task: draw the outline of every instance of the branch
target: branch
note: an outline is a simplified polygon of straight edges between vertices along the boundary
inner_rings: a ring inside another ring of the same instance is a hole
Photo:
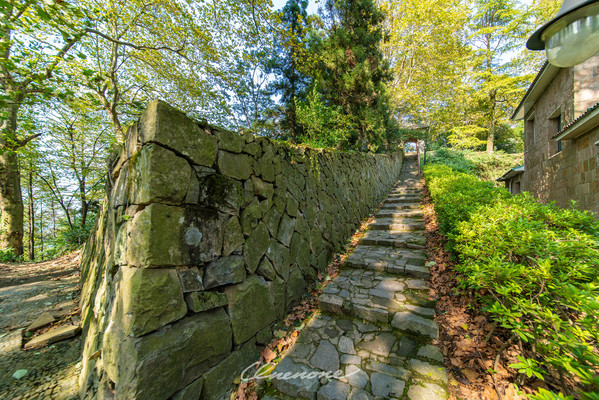
[[[182,57],[187,58],[182,52],[185,48],[187,43],[185,41],[180,48],[176,49],[168,46],[159,46],[157,47],[141,45],[137,45],[132,43],[119,40],[112,37],[95,29],[87,28],[84,32],[95,34],[115,44],[116,44],[132,48],[138,50],[152,50],[157,51],[164,50],[172,52]]]
[[[37,133],[39,134],[35,134],[28,137],[20,140],[16,140],[16,148],[20,148],[25,146],[26,144],[35,139],[43,135],[41,134],[43,133]]]
[[[78,33],[70,40],[66,43],[55,57],[55,60],[46,67],[44,75],[44,79],[49,79],[52,75],[58,64],[65,56],[76,43],[82,38],[86,31]],[[29,78],[21,84],[21,88],[25,88],[33,82],[33,78]]]

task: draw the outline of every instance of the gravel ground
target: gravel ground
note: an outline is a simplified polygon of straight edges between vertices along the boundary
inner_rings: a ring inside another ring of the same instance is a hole
[[[44,311],[50,312],[57,320],[52,326],[36,331],[35,336],[55,327],[68,323],[78,323],[79,277],[79,251],[55,260],[41,263],[0,264],[0,399],[12,400],[37,399],[73,399],[77,397],[77,381],[80,370],[81,341],[79,337],[59,342],[44,348],[26,351],[21,346],[32,336],[25,333],[25,328]],[[26,374],[17,379],[15,373],[26,369]]]

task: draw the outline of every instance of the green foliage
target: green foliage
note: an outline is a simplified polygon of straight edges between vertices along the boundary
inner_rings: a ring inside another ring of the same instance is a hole
[[[512,366],[529,377],[534,376],[542,379],[556,370],[561,374],[575,377],[580,383],[582,398],[591,399],[599,388],[597,343],[599,339],[599,223],[591,213],[573,209],[561,209],[553,204],[541,204],[526,193],[519,196],[510,196],[505,190],[496,188],[471,176],[457,172],[446,166],[437,165],[425,168],[425,174],[439,218],[441,229],[450,237],[453,250],[458,254],[460,263],[457,269],[461,274],[461,286],[475,293],[487,312],[503,327],[510,330],[527,350],[525,356]],[[539,391],[537,399],[565,398]],[[568,388],[563,386],[562,391],[568,394]]]
[[[50,243],[52,255],[57,256],[76,249],[83,245],[88,238],[95,224],[97,218],[97,214],[90,214],[84,225],[74,224],[72,227],[66,226],[59,232],[56,238]]]
[[[312,46],[315,62],[310,72],[317,84],[323,100],[327,106],[340,111],[352,122],[345,125],[346,149],[376,152],[380,146],[386,144],[392,126],[391,119],[392,112],[386,86],[392,77],[380,47],[383,40],[382,26],[385,16],[373,0],[325,0],[322,10],[320,24],[321,29],[312,32]]]
[[[453,171],[450,167],[443,165],[427,165],[424,169],[426,181],[435,205],[435,209],[438,215],[441,232],[450,238],[449,247],[453,248],[454,243],[453,236],[456,232],[457,224],[462,221],[468,221],[480,206],[501,199],[509,198],[510,194],[504,189],[497,189],[493,183],[480,181],[476,176]]]
[[[477,152],[443,148],[433,151],[426,163],[447,165],[456,171],[475,175],[484,180],[493,181],[501,176],[510,169],[522,164],[522,154],[509,154],[502,151],[497,151],[492,153],[482,152]]]
[[[7,263],[22,262],[23,260],[23,255],[19,256],[15,255],[14,250],[13,248],[0,248],[0,262]]]
[[[305,101],[297,102],[296,109],[296,115],[298,124],[302,127],[303,134],[298,139],[299,142],[316,148],[329,147],[342,148],[348,141],[347,135],[348,131],[347,127],[350,125],[350,118],[343,113],[339,106],[332,105],[328,105],[323,101],[322,96],[318,91],[315,85]]]

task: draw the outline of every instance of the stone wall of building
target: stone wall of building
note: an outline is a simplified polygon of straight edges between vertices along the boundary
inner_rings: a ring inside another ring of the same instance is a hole
[[[574,100],[575,118],[585,113],[587,109],[595,105],[599,100],[599,53],[586,61],[573,67],[575,79],[574,80]]]
[[[593,211],[599,215],[599,170],[597,166],[599,146],[593,144],[599,140],[599,129],[592,130],[573,140],[566,140],[561,143],[561,151],[558,151],[558,143],[551,138],[559,131],[555,116],[561,115],[561,127],[565,126],[581,115],[591,104],[582,98],[583,94],[574,83],[581,79],[579,75],[594,71],[586,62],[581,67],[561,69],[539,98],[534,106],[525,117],[525,171],[522,177],[522,190],[527,191],[543,202],[555,201],[560,207],[569,208],[571,200],[576,200],[580,208]],[[599,61],[599,55],[588,62],[592,62]],[[599,68],[594,70],[599,74]],[[595,103],[599,100],[595,97]]]
[[[261,346],[271,340],[274,326],[297,303],[331,259],[398,179],[403,159],[402,152],[390,155],[353,154],[307,149],[248,135],[243,136],[194,121],[162,102],[153,102],[130,130],[122,152],[110,162],[108,194],[94,233],[86,245],[82,262],[82,315],[84,335],[83,368],[80,384],[82,398],[153,399],[218,399],[230,386],[234,377],[257,359]]]

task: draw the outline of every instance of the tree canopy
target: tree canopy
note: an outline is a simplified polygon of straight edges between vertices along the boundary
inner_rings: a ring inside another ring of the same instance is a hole
[[[270,0],[229,0],[214,2],[191,0],[43,0],[1,0],[0,5],[0,115],[0,247],[14,256],[46,257],[71,245],[78,245],[93,222],[95,210],[103,195],[104,159],[121,144],[127,127],[136,120],[150,99],[160,98],[196,118],[230,129],[310,145],[354,151],[392,152],[403,140],[416,135],[434,145],[470,149],[518,151],[522,149],[521,128],[511,122],[508,117],[543,60],[542,55],[524,50],[524,41],[534,27],[557,10],[557,0],[539,0],[527,5],[513,0],[446,0],[323,0],[316,15],[308,14],[308,0],[289,0],[277,11]],[[23,236],[30,238],[24,247]]]

